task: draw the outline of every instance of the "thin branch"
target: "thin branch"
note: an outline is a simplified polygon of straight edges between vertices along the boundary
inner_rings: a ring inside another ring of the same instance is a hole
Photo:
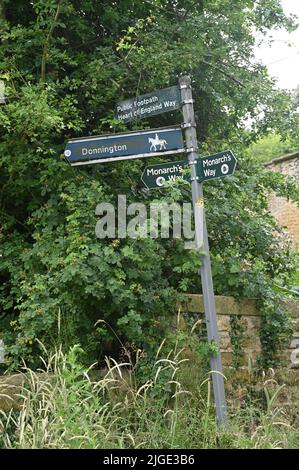
[[[216,65],[202,59],[201,62],[202,62],[211,67],[216,69],[218,71],[223,74],[228,78],[235,82],[236,83],[240,86],[244,88],[245,88],[245,86],[242,82],[232,75],[225,71],[221,68],[217,66]]]
[[[42,56],[41,65],[41,79],[43,83],[45,80],[46,64],[46,60],[48,51],[48,47],[55,27],[55,24],[58,18],[60,11],[61,5],[63,0],[59,0],[58,2],[57,9],[55,15],[54,20],[48,32],[45,43],[44,44]]]

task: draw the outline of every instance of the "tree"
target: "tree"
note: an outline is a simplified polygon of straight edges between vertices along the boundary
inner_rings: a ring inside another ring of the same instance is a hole
[[[299,85],[295,88],[294,93],[294,98],[295,104],[298,110],[299,104]]]
[[[270,134],[265,136],[256,142],[251,146],[251,152],[255,158],[261,162],[267,162],[275,158],[294,152],[298,149],[299,144],[291,140],[282,140],[281,136],[277,134]]]
[[[67,139],[78,136],[120,131],[135,128],[115,121],[113,111],[116,102],[124,98],[176,83],[178,74],[189,73],[193,76],[200,151],[204,154],[232,146],[238,157],[239,167],[234,180],[211,183],[206,190],[215,284],[218,293],[230,293],[234,295],[266,295],[275,276],[286,277],[292,265],[288,246],[273,235],[274,222],[267,211],[266,194],[270,181],[244,149],[248,144],[271,130],[286,134],[294,127],[296,116],[288,94],[275,90],[265,68],[253,61],[254,30],[263,31],[271,27],[293,28],[293,24],[284,14],[278,0],[207,1],[130,0],[108,1],[54,0],[16,1],[6,0],[1,20],[0,77],[5,81],[8,103],[1,108],[0,179],[1,243],[0,278],[1,332],[9,349],[11,364],[15,365],[24,357],[33,362],[38,362],[39,339],[45,343],[81,341],[93,358],[101,356],[113,338],[103,324],[94,325],[99,318],[107,321],[132,348],[153,346],[168,321],[167,312],[172,312],[178,290],[197,290],[198,255],[193,252],[186,253],[181,243],[169,240],[97,240],[94,235],[96,203],[103,201],[115,202],[118,194],[126,194],[129,201],[150,201],[154,196],[146,196],[139,183],[143,161],[101,165],[81,170],[70,168],[61,156]],[[136,127],[158,127],[179,122],[179,113],[172,113],[141,122]],[[251,132],[244,131],[244,120],[249,117],[256,122]],[[183,188],[178,195],[179,201],[190,196]]]

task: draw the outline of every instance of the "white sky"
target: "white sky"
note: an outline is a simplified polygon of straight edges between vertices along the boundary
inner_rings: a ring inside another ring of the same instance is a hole
[[[290,34],[282,30],[273,30],[265,37],[266,41],[271,36],[274,41],[271,46],[265,44],[256,48],[256,58],[268,67],[269,74],[277,79],[277,85],[281,88],[294,89],[299,83],[299,27],[297,30]],[[299,16],[299,0],[280,0],[282,6],[286,14],[295,14]]]

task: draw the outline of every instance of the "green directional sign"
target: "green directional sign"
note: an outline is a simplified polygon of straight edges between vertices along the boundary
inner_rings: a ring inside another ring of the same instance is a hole
[[[72,166],[85,165],[89,165],[95,163],[100,163],[163,155],[170,155],[184,152],[184,145],[181,128],[177,126],[172,128],[165,128],[106,135],[107,136],[98,136],[84,137],[68,140],[64,153],[67,160]]]
[[[200,181],[204,181],[212,179],[231,175],[234,173],[237,161],[236,158],[231,150],[227,150],[213,155],[201,158],[197,160],[197,175]]]
[[[162,113],[172,111],[179,108],[181,103],[180,91],[177,85],[170,87],[155,91],[129,99],[117,103],[114,115],[116,119],[125,122],[129,122],[138,119],[146,118],[152,116]]]
[[[141,179],[145,186],[149,189],[160,189],[164,186],[166,182],[175,181],[179,179],[184,180],[190,180],[190,174],[183,170],[189,170],[188,160],[180,160],[182,161],[169,162],[158,164],[150,165],[146,166],[141,177]]]

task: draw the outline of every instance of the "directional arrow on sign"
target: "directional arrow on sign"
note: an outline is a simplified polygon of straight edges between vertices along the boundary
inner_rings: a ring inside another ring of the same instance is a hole
[[[236,158],[231,150],[227,150],[216,154],[198,159],[196,168],[198,177],[200,181],[205,181],[211,179],[232,175],[234,173],[237,161]]]
[[[164,186],[166,182],[171,181],[175,181],[179,179],[188,180],[190,181],[190,174],[183,170],[189,169],[189,165],[188,160],[180,160],[182,161],[169,162],[158,164],[150,165],[146,166],[142,174],[141,179],[145,186],[149,189],[160,189]]]

